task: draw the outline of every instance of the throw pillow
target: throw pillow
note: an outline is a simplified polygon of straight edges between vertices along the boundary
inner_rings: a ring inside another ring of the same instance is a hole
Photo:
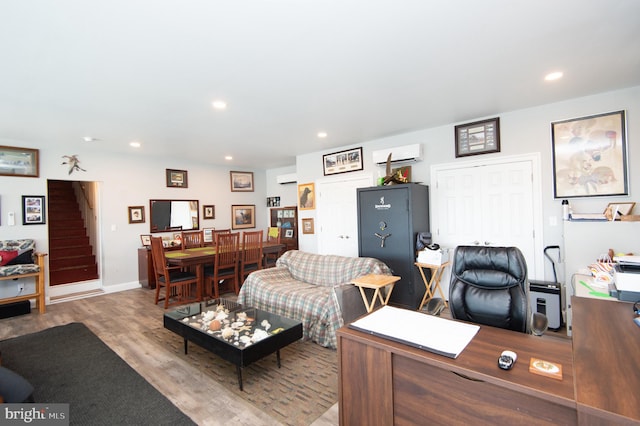
[[[0,266],[4,266],[10,262],[12,260],[18,256],[18,251],[0,251]]]
[[[33,258],[33,250],[31,249],[20,254],[11,260],[7,263],[7,266],[12,265],[26,264],[30,264],[34,263]]]

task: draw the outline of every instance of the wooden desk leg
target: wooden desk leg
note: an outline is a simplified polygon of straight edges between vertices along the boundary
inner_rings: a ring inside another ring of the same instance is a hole
[[[427,280],[422,267],[418,266],[422,279],[426,289],[425,293],[419,306],[418,310],[422,310],[423,307],[427,300],[430,300],[433,296],[432,292],[431,291],[431,280]]]

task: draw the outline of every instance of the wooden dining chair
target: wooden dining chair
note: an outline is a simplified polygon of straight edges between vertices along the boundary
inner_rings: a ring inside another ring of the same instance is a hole
[[[204,240],[203,231],[182,231],[181,233],[182,249],[184,250],[190,248],[204,247]]]
[[[226,283],[233,281],[235,294],[239,294],[238,275],[238,263],[239,233],[221,233],[216,236],[215,243],[216,253],[214,257],[214,263],[212,268],[205,266],[204,278],[208,298],[219,298],[219,286],[222,280]]]
[[[217,235],[222,234],[227,234],[231,233],[231,229],[213,229],[212,232],[211,245],[215,247],[216,243],[216,239]]]
[[[182,271],[179,266],[168,266],[161,237],[151,237],[152,259],[156,281],[155,300],[156,305],[160,300],[164,300],[164,308],[174,305],[183,304],[187,302],[197,301],[197,276],[190,272]],[[164,288],[164,299],[160,298],[161,287]],[[173,297],[174,301],[170,301]]]
[[[263,268],[268,268],[275,267],[276,261],[282,255],[282,250],[277,252],[269,253],[264,253],[263,262]],[[281,229],[277,227],[269,227],[267,231],[267,235],[266,242],[272,243],[281,244]]]
[[[240,252],[240,284],[241,286],[245,279],[251,272],[262,269],[263,255],[263,230],[257,231],[249,231],[243,233],[243,241],[242,248]]]

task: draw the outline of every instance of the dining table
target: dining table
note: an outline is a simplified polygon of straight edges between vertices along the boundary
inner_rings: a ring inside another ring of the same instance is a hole
[[[216,247],[209,246],[198,247],[169,251],[165,252],[165,257],[168,263],[173,266],[179,266],[182,268],[194,267],[196,271],[198,301],[201,301],[205,293],[204,284],[204,266],[208,264],[213,265],[215,259]],[[286,246],[282,243],[263,241],[263,254],[272,253],[278,253],[284,251]],[[243,250],[242,244],[239,244],[239,251]]]

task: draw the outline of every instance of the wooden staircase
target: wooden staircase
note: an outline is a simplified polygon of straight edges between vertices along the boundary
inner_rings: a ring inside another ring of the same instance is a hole
[[[49,180],[48,186],[49,254],[49,285],[57,285],[97,279],[98,275],[97,265],[76,197],[73,188],[73,181],[53,181]]]

